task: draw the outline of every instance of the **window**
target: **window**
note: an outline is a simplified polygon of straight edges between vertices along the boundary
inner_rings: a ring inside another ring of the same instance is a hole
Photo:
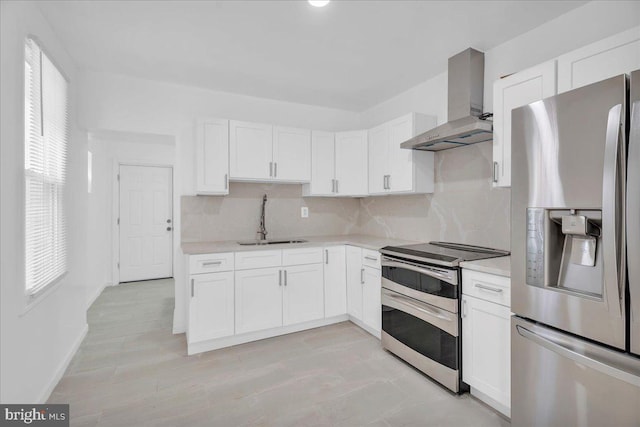
[[[65,216],[64,196],[66,179],[67,151],[69,136],[68,109],[68,83],[65,78],[45,54],[35,40],[28,38],[25,43],[25,165],[24,173],[25,203],[25,280],[27,293],[32,296],[47,286],[59,280],[66,272],[67,250],[67,230]]]

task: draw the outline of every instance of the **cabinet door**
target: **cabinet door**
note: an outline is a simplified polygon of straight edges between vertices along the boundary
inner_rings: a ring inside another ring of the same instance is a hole
[[[324,281],[325,307],[325,317],[329,317],[347,314],[347,295],[346,272],[346,251],[345,246],[337,246],[325,248]]]
[[[510,313],[508,308],[500,305],[488,302],[473,297],[462,295],[462,321],[463,381],[508,408],[510,404]]]
[[[202,274],[191,276],[192,295],[189,304],[189,320],[188,339],[190,343],[229,336],[234,334],[234,277],[233,272],[223,272],[219,273]]]
[[[283,271],[284,275],[283,280],[284,287],[283,296],[283,325],[290,325],[324,318],[324,291],[323,268],[323,264],[312,264],[306,265],[283,267]]]
[[[511,110],[556,94],[556,61],[550,61],[498,80],[494,84],[494,129],[493,146],[494,168],[494,186],[501,187],[510,187],[511,183]]]
[[[347,311],[349,315],[359,320],[362,320],[363,301],[362,298],[363,280],[362,251],[363,249],[347,245],[346,250],[347,296]]]
[[[239,271],[235,271],[235,306],[236,334],[244,333],[282,326],[282,285],[280,279],[281,267]]]
[[[380,270],[365,266],[363,270],[364,283],[362,289],[362,321],[368,326],[379,333],[381,329],[381,274]]]
[[[209,120],[199,120],[197,124],[196,155],[196,194],[217,194],[221,195],[228,194],[229,160],[229,120],[224,120],[213,119]]]
[[[304,195],[334,195],[335,163],[335,137],[334,133],[328,132],[312,131],[311,142],[312,151],[311,160],[311,182]]]
[[[273,146],[274,178],[279,181],[309,182],[311,179],[311,134],[310,130],[281,127],[274,127],[273,132]]]
[[[230,151],[230,176],[232,179],[245,180],[269,180],[274,179],[271,166],[272,162],[273,138],[271,125],[236,121],[231,120],[229,125]]]
[[[560,56],[558,60],[558,92],[560,93],[606,79],[621,74],[630,72],[640,68],[640,26],[639,26]]]
[[[387,190],[387,181],[389,158],[389,124],[384,124],[368,131],[368,190],[369,194],[384,194]]]
[[[418,156],[414,159],[415,150],[400,149],[401,143],[415,136],[414,127],[414,114],[408,114],[389,123],[389,148],[388,152],[389,170],[389,177],[387,180],[388,191],[393,192],[410,192],[414,190],[414,161],[422,157]]]
[[[368,194],[368,178],[367,131],[353,131],[336,133],[335,146],[337,191],[337,195],[348,196],[363,196]]]

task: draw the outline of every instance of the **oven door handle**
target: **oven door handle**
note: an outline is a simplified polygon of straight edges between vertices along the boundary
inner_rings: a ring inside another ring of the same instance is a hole
[[[457,274],[452,277],[446,274],[419,267],[412,264],[401,262],[396,261],[392,261],[387,258],[383,258],[381,265],[384,267],[393,267],[402,268],[413,271],[432,277],[442,280],[453,285],[457,285]]]
[[[418,303],[413,302],[410,298],[401,295],[393,294],[386,292],[384,295],[398,301],[400,303],[408,306],[414,309],[426,314],[437,318],[445,321],[452,322],[457,319],[446,315],[434,309],[428,308]]]

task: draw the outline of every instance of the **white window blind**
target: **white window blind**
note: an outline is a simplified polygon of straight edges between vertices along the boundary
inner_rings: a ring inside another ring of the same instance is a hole
[[[27,39],[25,45],[25,264],[26,292],[32,295],[58,280],[67,272],[67,233],[64,197],[66,179],[67,151],[69,136],[68,111],[68,82],[33,39]]]

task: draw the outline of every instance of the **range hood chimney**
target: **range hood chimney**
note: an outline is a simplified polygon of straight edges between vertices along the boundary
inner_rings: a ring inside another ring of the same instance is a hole
[[[481,119],[483,104],[484,63],[484,53],[470,48],[448,59],[448,122],[415,137],[401,144],[401,148],[431,151],[439,151],[492,140],[492,122]]]

